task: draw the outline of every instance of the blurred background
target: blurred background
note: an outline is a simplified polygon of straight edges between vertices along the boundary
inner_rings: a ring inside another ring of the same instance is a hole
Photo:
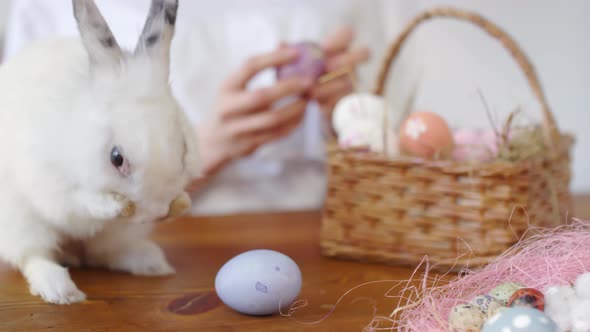
[[[574,154],[574,173],[573,190],[579,192],[590,192],[590,86],[590,1],[582,0],[469,0],[425,0],[413,1],[391,0],[364,0],[368,2],[379,2],[387,10],[375,11],[374,16],[382,20],[386,38],[370,46],[375,49],[372,76],[379,65],[386,45],[391,42],[408,21],[421,10],[438,5],[449,5],[478,12],[507,31],[519,44],[534,64],[549,102],[561,130],[573,133],[577,138]],[[539,120],[539,109],[520,70],[504,49],[482,32],[464,23],[447,20],[436,20],[425,25],[416,31],[391,74],[388,97],[399,112],[404,108],[412,91],[417,88],[413,109],[427,109],[443,114],[453,126],[475,126],[484,127],[490,125],[477,91],[481,91],[492,111],[500,121],[519,106],[530,120]],[[2,0],[0,4],[0,37],[3,44],[12,1]]]
[[[590,1],[578,0],[553,1],[549,0],[452,0],[411,1],[385,1],[390,8],[388,13],[399,12],[400,16],[390,22],[388,34],[393,38],[405,22],[422,10],[438,5],[449,5],[477,12],[490,20],[512,36],[533,63],[560,129],[574,134],[577,140],[574,150],[573,170],[574,174],[572,189],[578,192],[590,192],[590,103],[590,22],[587,18],[590,14]],[[492,111],[501,120],[517,107],[521,108],[527,120],[538,121],[540,117],[539,109],[521,71],[506,51],[495,41],[479,30],[465,23],[439,19],[425,24],[414,34],[412,46],[403,57],[401,75],[394,84],[398,88],[390,88],[391,99],[395,99],[396,92],[411,89],[411,85],[402,82],[407,78],[417,75],[404,75],[405,70],[419,74],[420,82],[414,107],[431,109],[445,116],[455,126],[485,126],[489,124],[477,90],[481,91]]]
[[[0,1],[0,39],[2,50],[3,50],[5,38],[5,34],[7,22],[9,15],[9,9],[10,9],[12,5],[10,1],[6,0],[2,1]]]

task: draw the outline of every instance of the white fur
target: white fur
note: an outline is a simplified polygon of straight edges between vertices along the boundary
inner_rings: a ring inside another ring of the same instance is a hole
[[[590,299],[588,295],[590,294],[590,273],[586,272],[578,276],[573,287],[568,285],[562,286],[557,286],[549,287],[545,292],[545,313],[557,323],[560,332],[585,332],[590,331]]]
[[[189,180],[197,176],[198,170],[193,130],[172,96],[168,83],[168,58],[155,54],[126,55],[119,63],[106,64],[92,63],[80,39],[45,40],[30,47],[0,68],[0,246],[0,258],[22,271],[28,282],[32,293],[51,303],[66,304],[84,300],[85,296],[71,280],[67,270],[57,263],[62,258],[76,264],[76,257],[60,255],[61,246],[72,239],[83,241],[89,265],[106,267],[139,275],[163,275],[173,273],[161,249],[148,239],[149,223],[166,215],[172,200],[182,193]],[[131,175],[124,179],[110,163],[110,151],[114,145],[120,146],[131,167]],[[130,218],[118,217],[128,202],[120,199],[121,194],[136,205],[136,213]]]
[[[572,311],[571,306],[575,301],[576,294],[571,286],[555,286],[553,287],[549,287],[545,292],[545,312],[557,325],[560,332],[565,332],[571,330],[571,315]]]
[[[579,298],[588,299],[590,299],[590,273],[587,272],[582,274],[578,276],[574,284],[575,291]]]

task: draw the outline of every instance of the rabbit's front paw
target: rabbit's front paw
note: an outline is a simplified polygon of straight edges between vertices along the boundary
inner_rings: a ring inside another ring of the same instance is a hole
[[[84,211],[94,218],[101,220],[108,220],[120,217],[125,218],[133,216],[135,213],[135,204],[126,197],[117,193],[97,194],[99,193],[88,193],[84,192],[77,195],[77,197]]]
[[[53,262],[43,259],[36,259],[29,262],[23,270],[29,284],[31,294],[40,297],[47,302],[57,304],[70,304],[86,300],[86,295],[78,289],[71,279],[67,269]]]
[[[64,266],[78,268],[76,267],[81,267],[82,263],[80,257],[72,253],[67,252],[63,252],[59,257],[59,263]]]
[[[120,209],[117,215],[119,217],[126,218],[131,217],[135,214],[135,210],[136,208],[134,203],[126,197],[122,195],[115,193],[114,192],[113,197],[119,204],[120,205]]]
[[[174,274],[175,270],[170,265],[167,261],[163,252],[155,243],[148,241],[142,241],[120,249],[119,251],[112,253],[106,258],[108,267],[112,269],[128,272],[140,276],[161,276]]]

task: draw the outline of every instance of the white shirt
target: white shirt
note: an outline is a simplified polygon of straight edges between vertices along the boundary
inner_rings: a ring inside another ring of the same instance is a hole
[[[186,0],[180,1],[176,32],[172,48],[172,82],[175,95],[193,123],[198,124],[214,111],[214,101],[220,82],[252,55],[271,51],[282,41],[291,42],[306,40],[320,41],[340,27],[347,25],[356,28],[357,40],[369,46],[374,53],[373,62],[361,68],[359,85],[363,90],[371,86],[385,43],[380,1],[352,0],[225,0],[207,1]],[[325,192],[324,147],[323,131],[328,126],[319,113],[317,105],[312,103],[308,107],[304,121],[290,136],[277,142],[264,146],[251,156],[230,165],[218,175],[207,189],[195,197],[194,212],[201,214],[234,213],[261,210],[284,210],[315,209],[321,206]],[[10,58],[26,45],[38,39],[56,36],[75,36],[79,33],[72,13],[71,0],[14,0],[6,37],[5,58]],[[121,47],[134,48],[148,10],[150,0],[95,0]],[[254,78],[249,87],[273,84],[275,74],[269,70]]]

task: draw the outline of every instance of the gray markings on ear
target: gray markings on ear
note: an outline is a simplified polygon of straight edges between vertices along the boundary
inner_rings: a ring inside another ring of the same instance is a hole
[[[134,54],[147,54],[168,65],[169,61],[169,56],[171,42],[173,37],[178,7],[178,0],[152,0],[148,15]]]
[[[165,15],[166,23],[170,25],[174,26],[176,22],[176,18],[178,6],[178,3],[177,0],[175,6],[171,6],[165,9]]]
[[[74,15],[78,25],[78,29],[85,48],[92,64],[113,64],[118,62],[123,58],[123,53],[105,20],[101,14],[93,0],[72,0]]]
[[[154,33],[156,34],[153,34],[148,37],[147,38],[145,42],[146,45],[144,46],[149,47],[153,46],[158,40],[159,38],[159,33]]]

